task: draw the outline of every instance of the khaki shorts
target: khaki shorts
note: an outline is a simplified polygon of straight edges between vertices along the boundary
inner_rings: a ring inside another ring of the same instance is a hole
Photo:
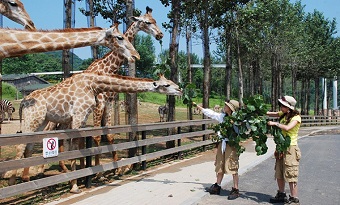
[[[227,144],[225,152],[222,155],[221,148],[222,143],[220,142],[218,145],[216,156],[215,165],[215,172],[217,173],[232,174],[236,174],[238,173],[239,165],[239,155],[238,157],[236,148],[232,147]]]
[[[298,182],[299,168],[299,162],[301,158],[301,152],[298,146],[290,146],[286,152],[285,153],[283,159],[276,159],[275,168],[275,178],[278,179],[283,179],[287,182]]]

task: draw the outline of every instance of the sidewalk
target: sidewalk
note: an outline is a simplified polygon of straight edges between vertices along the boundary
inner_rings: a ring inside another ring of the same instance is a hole
[[[131,177],[123,181],[119,181],[84,192],[78,195],[71,195],[70,197],[61,199],[47,204],[50,205],[62,205],[71,204],[75,205],[92,204],[100,204],[102,205],[115,203],[127,205],[128,204],[145,204],[150,205],[154,204],[171,205],[180,205],[194,204],[207,194],[203,189],[214,183],[216,179],[214,171],[214,161],[216,149],[205,152],[197,157],[167,164],[156,170],[147,171],[137,176]],[[239,174],[241,175],[268,158],[272,156],[276,145],[270,137],[267,142],[268,148],[267,154],[258,157],[254,151],[255,143],[251,141],[245,144],[246,150],[240,157],[240,165]],[[302,137],[307,136],[316,132],[335,128],[340,129],[339,126],[329,126],[325,127],[302,127],[299,134]],[[222,187],[232,180],[231,175],[226,175],[222,182]]]

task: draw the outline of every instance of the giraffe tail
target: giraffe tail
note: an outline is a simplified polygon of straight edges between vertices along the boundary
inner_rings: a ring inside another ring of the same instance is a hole
[[[16,132],[18,133],[22,133],[22,111],[24,104],[25,103],[21,102],[19,108],[19,115],[20,129],[20,130]]]

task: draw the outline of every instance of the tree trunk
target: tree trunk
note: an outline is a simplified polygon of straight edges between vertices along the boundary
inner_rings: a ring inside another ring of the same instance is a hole
[[[315,94],[314,99],[315,103],[314,108],[314,115],[320,115],[319,99],[320,89],[319,90],[320,83],[319,78],[315,78],[314,80],[315,86]]]
[[[136,125],[138,124],[138,120],[137,99],[137,93],[133,93],[129,94],[126,94],[126,110],[127,120],[129,125]],[[133,9],[134,11],[133,4],[134,6],[133,0],[127,0],[126,3],[126,9],[127,29],[131,24],[133,22],[129,21],[129,16],[133,16]],[[135,63],[129,63],[129,76],[134,77],[136,77],[136,70]],[[134,141],[138,140],[138,136],[137,132],[130,132],[129,134],[128,132],[129,141]],[[137,150],[136,148],[132,148],[130,149],[129,150],[129,157],[133,157],[137,155]]]
[[[187,59],[187,81],[190,85],[192,82],[192,76],[191,59],[191,24],[186,26],[186,41]],[[190,104],[186,106],[188,107],[188,114],[187,119],[192,120],[193,118],[192,105]],[[190,131],[192,131],[192,126],[190,126]]]
[[[238,66],[238,77],[239,93],[239,97],[238,95],[240,106],[244,105],[243,104],[243,79],[242,66],[241,55],[240,51],[239,42],[238,30],[237,28],[235,29],[236,37],[237,50]]]
[[[179,29],[180,7],[180,0],[173,0],[172,2],[173,22],[171,36],[170,48],[169,52],[170,60],[170,67],[171,69],[170,78],[174,83],[178,83],[178,78],[177,74],[178,72],[177,63],[178,47]],[[168,117],[168,121],[174,121],[175,119],[175,96],[169,96],[169,109],[167,119]],[[169,148],[175,147],[175,141],[169,141],[166,143],[166,147]],[[168,129],[168,134],[170,135],[175,133],[176,132],[175,128],[170,128],[172,129]]]
[[[65,79],[71,76],[70,73],[71,68],[70,61],[70,51],[69,49],[67,50],[63,50],[62,53],[62,62],[63,74],[63,78]],[[64,22],[64,28],[71,28],[72,20],[72,5],[73,1],[71,0],[64,0],[65,15]]]
[[[276,110],[277,106],[276,97],[277,99],[277,78],[278,78],[276,66],[276,55],[273,53],[272,52],[271,59],[271,72],[272,76],[271,89],[271,99],[272,111],[275,110]]]
[[[227,35],[227,42],[226,49],[227,47],[226,60],[225,77],[225,93],[226,99],[230,99],[231,95],[231,90],[232,70],[232,66],[231,49],[231,32],[228,32]]]
[[[202,23],[201,21],[202,27],[202,35],[203,47],[204,63],[203,61],[204,67],[203,90],[203,107],[208,109],[209,105],[210,85],[211,73],[211,68],[210,49],[209,30],[209,24],[208,19],[209,11],[208,13],[209,5],[209,1],[204,1],[205,6],[204,7],[205,9],[203,18],[204,18]],[[204,114],[202,118],[205,118]]]
[[[310,87],[311,82],[308,78],[307,82],[306,93],[306,108],[307,110],[306,115],[309,115],[310,105],[311,91],[310,93],[311,88]]]
[[[89,27],[95,27],[95,16],[93,10],[93,0],[87,0],[86,4],[87,3],[88,4],[89,12],[88,21],[89,19]],[[93,60],[99,59],[98,58],[98,47],[96,46],[91,46],[91,51]]]

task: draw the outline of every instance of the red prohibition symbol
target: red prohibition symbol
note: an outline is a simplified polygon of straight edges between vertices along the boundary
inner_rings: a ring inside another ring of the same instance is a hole
[[[52,138],[48,140],[47,143],[47,149],[50,150],[54,150],[56,147],[56,141]]]

